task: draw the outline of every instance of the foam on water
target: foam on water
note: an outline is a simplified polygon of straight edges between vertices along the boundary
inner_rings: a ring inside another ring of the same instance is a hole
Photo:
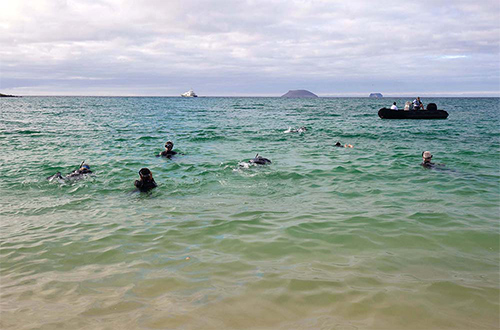
[[[362,329],[499,328],[499,157],[500,143],[498,98],[448,98],[426,99],[451,113],[447,120],[426,121],[380,120],[375,113],[395,100],[343,98],[304,100],[269,98],[141,98],[27,97],[0,100],[0,160],[2,176],[0,183],[0,296],[2,329],[65,328],[98,329],[121,328],[261,328]],[[45,178],[59,171],[64,175],[74,170],[85,159],[95,174],[74,182],[49,182]],[[132,191],[141,167],[150,168],[159,187],[146,195]],[[428,170],[419,166],[422,150],[431,150],[437,163],[447,164],[443,170]],[[241,168],[237,165],[254,157],[256,152],[272,160],[272,165]],[[155,157],[169,139],[180,153],[171,159]],[[283,134],[288,127],[308,127],[302,134]],[[338,141],[354,145],[353,149],[332,147]]]

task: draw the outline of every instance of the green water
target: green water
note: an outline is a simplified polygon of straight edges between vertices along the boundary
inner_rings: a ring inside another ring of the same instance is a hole
[[[449,98],[423,99],[424,103],[433,102],[450,113],[448,120],[380,120],[376,110],[395,101],[402,105],[406,99],[330,98],[290,100],[275,98],[142,98],[28,97],[0,100],[0,266],[0,329],[499,329],[500,299],[499,215],[500,209],[500,115],[498,98]],[[70,173],[84,160],[90,164],[95,175],[72,183],[49,182],[44,178],[57,172]],[[141,166],[150,168],[159,187],[149,194],[133,192],[133,183]],[[271,166],[242,169],[237,165],[258,153],[272,160]],[[440,171],[419,167],[423,150],[431,150],[434,162],[446,164]],[[180,154],[170,160],[155,157],[169,139]],[[289,126],[310,128],[303,134],[283,133]],[[336,141],[353,144],[354,148],[333,148]]]

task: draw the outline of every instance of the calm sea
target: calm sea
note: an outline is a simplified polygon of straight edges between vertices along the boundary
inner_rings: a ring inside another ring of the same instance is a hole
[[[500,111],[498,98],[423,98],[424,103],[434,102],[450,113],[448,120],[380,120],[376,111],[397,101],[400,106],[408,99],[329,98],[309,99],[253,98],[196,98],[25,97],[0,99],[0,329],[498,329],[500,301],[499,213],[500,209]],[[45,178],[59,171],[65,174],[75,170],[84,159],[95,173],[90,178],[70,183],[49,182]],[[150,194],[133,192],[133,183],[142,167],[150,168],[159,187]],[[424,149],[433,152],[435,162],[445,164],[440,170],[429,170],[419,166]],[[273,161],[266,167],[239,168],[238,163],[254,157],[257,153]],[[155,158],[167,140],[172,140],[179,155],[171,159]],[[283,133],[290,127],[307,126],[306,133]],[[333,148],[336,142],[353,144],[354,148]]]

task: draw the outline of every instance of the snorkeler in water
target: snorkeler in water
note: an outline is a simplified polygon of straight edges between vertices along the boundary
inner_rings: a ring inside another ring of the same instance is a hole
[[[295,129],[291,127],[290,127],[285,131],[282,133],[303,133],[307,131],[307,128],[304,126],[300,127],[297,129]]]
[[[264,165],[271,164],[271,160],[268,159],[258,155],[258,153],[255,157],[255,158],[249,160],[249,163],[254,164],[260,165]]]
[[[50,182],[51,181],[55,179],[64,180],[76,180],[81,179],[92,173],[92,172],[89,165],[83,162],[79,165],[81,166],[76,170],[64,176],[59,172],[47,178]]]
[[[427,168],[431,168],[435,167],[435,163],[432,163],[431,161],[433,156],[430,151],[425,151],[421,153],[423,154],[422,155],[423,161],[421,164],[423,167]]]
[[[173,142],[169,141],[168,140],[165,144],[165,150],[161,152],[156,156],[158,157],[162,157],[171,158],[172,156],[177,154],[178,153],[172,150],[174,145]]]
[[[353,148],[353,145],[349,144],[342,145],[339,141],[333,146],[343,148]]]
[[[140,179],[141,180],[135,180],[134,185],[142,192],[146,192],[158,186],[153,178],[151,171],[147,168],[143,168],[139,171]]]
[[[263,165],[267,165],[272,163],[271,160],[268,159],[261,156],[260,157],[258,153],[253,159],[251,159],[247,162],[243,162],[239,163],[239,167],[242,168],[249,168],[250,166]]]

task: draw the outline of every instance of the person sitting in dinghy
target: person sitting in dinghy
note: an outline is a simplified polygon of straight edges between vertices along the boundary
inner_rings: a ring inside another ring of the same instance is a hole
[[[420,99],[420,97],[417,97],[413,102],[413,110],[424,110],[424,106]]]
[[[393,110],[398,110],[398,107],[396,106],[396,102],[394,102],[390,109]]]

